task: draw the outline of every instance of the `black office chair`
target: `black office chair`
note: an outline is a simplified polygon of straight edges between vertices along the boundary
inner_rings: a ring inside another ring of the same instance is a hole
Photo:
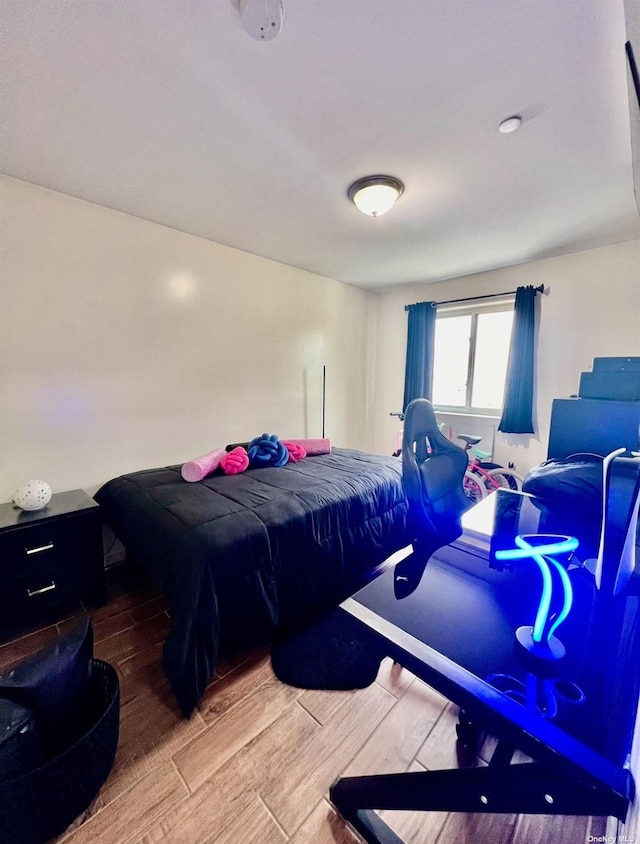
[[[405,412],[402,453],[403,484],[409,505],[408,519],[413,539],[414,554],[396,567],[396,591],[409,593],[417,585],[428,560],[437,549],[455,540],[462,532],[460,520],[469,503],[463,491],[463,478],[468,465],[468,458],[465,450],[451,442],[440,432],[431,403],[426,398],[412,400]]]

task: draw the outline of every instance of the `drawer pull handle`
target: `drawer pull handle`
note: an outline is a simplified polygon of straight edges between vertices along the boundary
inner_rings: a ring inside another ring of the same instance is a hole
[[[26,548],[26,554],[31,555],[39,553],[45,551],[53,549],[54,543],[50,541],[44,545],[33,548]]]
[[[49,585],[39,589],[33,590],[27,589],[28,597],[33,597],[56,589],[55,581],[52,581]]]

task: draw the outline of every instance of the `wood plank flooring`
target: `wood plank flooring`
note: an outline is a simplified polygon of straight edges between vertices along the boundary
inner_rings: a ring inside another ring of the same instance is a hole
[[[121,685],[120,741],[113,771],[92,805],[55,844],[335,844],[356,844],[361,840],[336,813],[328,799],[328,789],[337,776],[458,767],[455,738],[456,708],[418,679],[387,660],[382,665],[375,684],[356,692],[303,691],[283,685],[273,676],[267,649],[257,650],[222,664],[195,713],[187,720],[180,715],[160,666],[161,646],[170,624],[163,599],[124,566],[109,571],[109,603],[92,614],[95,636],[95,655],[117,667]],[[537,844],[541,842],[582,842],[605,835],[605,818],[383,812],[384,818],[408,844],[448,844],[452,842],[496,842],[500,844]],[[66,618],[19,634],[0,645],[0,671],[4,671],[72,626],[86,611],[81,607],[71,609]],[[486,765],[491,741],[465,764]]]

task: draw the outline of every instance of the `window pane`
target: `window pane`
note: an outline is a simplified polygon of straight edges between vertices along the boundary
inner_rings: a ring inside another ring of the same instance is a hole
[[[470,315],[436,319],[433,392],[433,404],[444,405],[464,407],[466,402],[466,391],[471,321]]]
[[[513,315],[513,311],[502,311],[502,312],[479,314],[477,327],[476,348],[472,394],[472,406],[478,408],[502,409],[502,407]]]

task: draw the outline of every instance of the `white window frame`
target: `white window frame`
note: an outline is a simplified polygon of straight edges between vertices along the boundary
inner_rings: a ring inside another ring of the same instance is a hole
[[[486,408],[474,407],[470,403],[472,393],[476,351],[475,344],[477,333],[477,318],[479,314],[513,311],[515,300],[515,294],[507,294],[506,296],[494,297],[472,303],[462,302],[438,305],[436,319],[444,319],[456,316],[471,316],[472,318],[467,369],[467,377],[465,406],[434,404],[435,412],[500,417],[503,408]],[[434,347],[434,367],[436,350]]]

